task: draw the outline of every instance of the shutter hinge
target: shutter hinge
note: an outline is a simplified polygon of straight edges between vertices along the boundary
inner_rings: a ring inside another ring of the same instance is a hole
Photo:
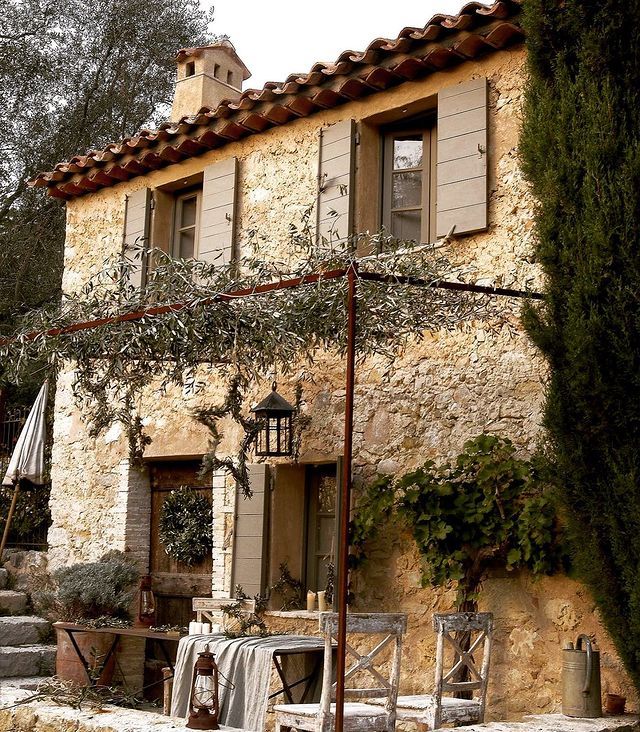
[[[156,200],[154,195],[151,195],[150,200],[149,207],[151,211],[155,210],[156,206]]]
[[[356,131],[354,136],[355,144],[356,145],[360,145],[361,137],[360,132],[358,131]]]

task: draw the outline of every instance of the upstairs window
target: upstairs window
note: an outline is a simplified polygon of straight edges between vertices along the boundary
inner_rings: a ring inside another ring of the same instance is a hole
[[[173,238],[173,256],[185,259],[195,258],[198,251],[198,238],[201,194],[201,190],[193,190],[176,196],[175,213],[175,224]]]
[[[436,234],[435,206],[436,198],[436,153],[437,137],[434,120],[426,120],[422,123],[417,123],[397,129],[389,129],[383,135],[382,224],[391,235],[402,240],[411,240],[421,243],[435,242]]]

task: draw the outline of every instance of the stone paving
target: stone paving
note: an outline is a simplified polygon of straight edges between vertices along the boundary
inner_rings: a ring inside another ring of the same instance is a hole
[[[167,732],[185,728],[185,721],[153,713],[107,706],[100,711],[78,710],[39,701],[23,703],[33,692],[11,685],[4,681],[0,687],[0,732]],[[521,722],[496,722],[465,727],[465,732],[638,732],[640,728],[640,719],[634,715],[593,719],[573,719],[559,714],[528,716]],[[246,732],[222,726],[221,730],[228,732]]]

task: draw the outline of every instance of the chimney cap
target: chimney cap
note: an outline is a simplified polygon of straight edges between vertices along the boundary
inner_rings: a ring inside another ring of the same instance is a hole
[[[183,62],[191,58],[198,58],[204,53],[209,50],[222,50],[228,54],[236,64],[241,67],[244,81],[251,77],[251,73],[238,55],[233,45],[227,36],[220,36],[212,43],[208,45],[180,49],[175,56],[178,63]]]

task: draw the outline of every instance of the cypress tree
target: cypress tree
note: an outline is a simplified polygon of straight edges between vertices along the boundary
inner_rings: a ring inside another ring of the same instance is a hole
[[[546,302],[539,308],[530,307],[523,314],[527,331],[546,358],[550,368],[545,419],[575,549],[576,570],[592,592],[604,622],[636,687],[640,689],[640,364],[640,6],[638,0],[525,0],[525,20],[529,57],[529,74],[521,147],[524,169],[538,202],[536,217],[536,256],[545,273]]]

